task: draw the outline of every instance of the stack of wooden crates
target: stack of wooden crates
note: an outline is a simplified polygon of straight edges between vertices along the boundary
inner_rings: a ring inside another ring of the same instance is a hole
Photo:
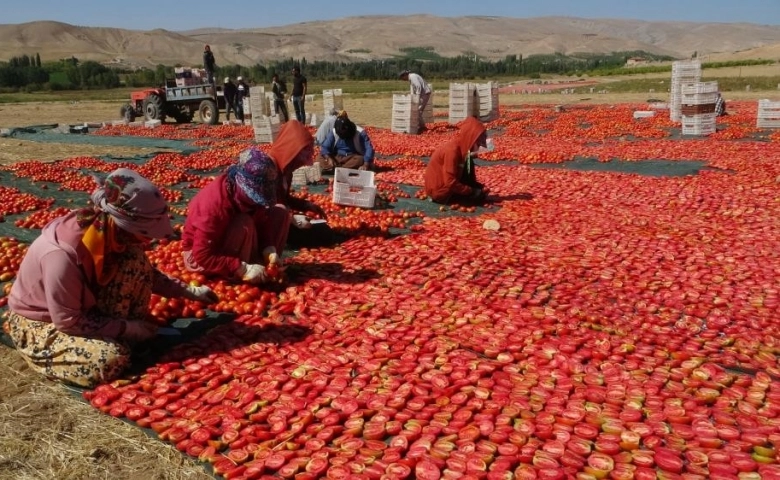
[[[682,103],[682,85],[685,84],[699,82],[701,78],[701,62],[697,61],[678,61],[673,63],[670,91],[670,98],[669,105],[670,119],[674,122],[680,122],[682,119],[681,107]]]
[[[498,117],[499,99],[499,88],[497,82],[488,82],[484,84],[477,84],[476,90],[479,102],[478,109],[478,115],[481,120],[486,122],[496,120]]]
[[[250,88],[248,103],[250,108],[251,118],[251,123],[253,127],[255,140],[256,143],[273,143],[278,133],[281,123],[278,115],[272,115],[273,94],[267,95],[263,86],[254,86]]]
[[[772,101],[768,99],[762,99],[758,101],[757,122],[757,128],[780,128],[780,101]]]
[[[499,98],[498,82],[488,82],[483,84],[467,83],[451,83],[449,90],[449,124],[456,124],[471,116],[477,117],[483,121],[492,121],[498,118]]]
[[[418,105],[418,100],[416,96],[409,94],[393,94],[393,101],[391,127],[391,131],[398,133],[417,134],[419,130]]]
[[[450,83],[449,88],[449,115],[448,120],[450,124],[456,124],[471,116],[475,116],[475,110],[479,108],[479,101],[477,95],[477,91],[476,84],[472,83]]]
[[[718,82],[699,82],[682,84],[681,91],[680,110],[683,135],[708,135],[716,132],[716,115],[715,111],[718,93]]]
[[[323,90],[323,94],[324,116],[327,117],[332,109],[338,111],[343,110],[343,106],[342,89],[329,89],[327,90]]]
[[[186,67],[175,67],[174,76],[175,74],[175,82],[177,87],[192,86],[200,85],[208,83],[208,78],[205,69]]]

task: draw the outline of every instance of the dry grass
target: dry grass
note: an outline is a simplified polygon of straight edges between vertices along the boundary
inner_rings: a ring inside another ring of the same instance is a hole
[[[109,155],[119,157],[140,155],[163,150],[158,148],[154,149],[130,147],[59,143],[43,143],[12,138],[0,138],[0,165],[32,160],[51,161],[80,156],[102,156]]]
[[[201,466],[191,461],[172,447],[149,437],[140,430],[123,422],[99,413],[89,405],[76,398],[65,388],[42,379],[31,372],[18,354],[9,348],[0,345],[0,422],[0,479],[34,480],[84,480],[107,479],[203,480],[211,478]]]

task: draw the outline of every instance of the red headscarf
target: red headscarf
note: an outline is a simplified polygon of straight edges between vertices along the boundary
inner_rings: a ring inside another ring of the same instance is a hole
[[[313,146],[314,140],[311,134],[308,130],[301,122],[295,121],[290,121],[283,124],[276,139],[269,150],[269,154],[277,165],[280,171],[286,174],[285,170],[298,155],[307,147]],[[301,159],[303,163],[297,166],[305,166],[313,164],[313,156],[307,159]]]

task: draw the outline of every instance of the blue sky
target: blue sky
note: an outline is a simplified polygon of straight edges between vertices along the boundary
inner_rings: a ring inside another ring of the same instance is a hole
[[[11,24],[42,20],[54,20],[76,25],[124,28],[142,30],[161,28],[177,31],[205,27],[238,28],[256,28],[361,15],[389,14],[404,15],[423,13],[449,17],[455,16],[482,15],[512,17],[531,17],[559,15],[594,18],[627,18],[649,20],[674,20],[704,22],[745,22],[780,26],[780,7],[778,0],[538,0],[534,1],[512,0],[427,0],[419,1],[397,0],[330,1],[326,0],[249,1],[245,0],[210,1],[206,0],[138,0],[128,1],[108,0],[34,0],[29,3],[4,1],[0,9],[0,23]]]

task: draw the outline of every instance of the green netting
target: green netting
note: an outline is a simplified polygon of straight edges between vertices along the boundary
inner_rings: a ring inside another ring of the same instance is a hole
[[[693,175],[704,169],[709,169],[705,161],[680,161],[658,160],[626,161],[614,160],[606,162],[601,162],[593,158],[577,158],[573,161],[559,164],[531,164],[530,167],[540,169],[561,169],[579,171],[595,171],[634,174],[657,177],[671,177]]]

